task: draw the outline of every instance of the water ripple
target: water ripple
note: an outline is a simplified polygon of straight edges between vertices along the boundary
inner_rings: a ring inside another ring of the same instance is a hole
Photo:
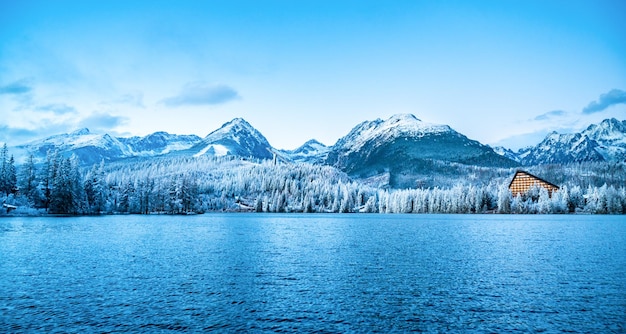
[[[301,332],[320,333],[355,332],[622,332],[626,331],[626,224],[614,217],[562,216],[514,216],[260,215],[207,215],[190,217],[142,217],[138,216],[48,219],[42,218],[0,220],[0,329],[11,332]]]

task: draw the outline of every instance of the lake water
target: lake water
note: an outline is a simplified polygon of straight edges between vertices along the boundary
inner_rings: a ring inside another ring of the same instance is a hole
[[[209,214],[194,216],[121,216],[62,218],[0,218],[0,332],[186,332],[215,331],[382,332],[428,331],[451,332],[626,332],[626,216],[426,215],[330,215]]]

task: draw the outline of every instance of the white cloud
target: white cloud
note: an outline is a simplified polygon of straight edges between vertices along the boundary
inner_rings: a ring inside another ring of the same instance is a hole
[[[230,87],[225,85],[214,85],[201,82],[190,82],[185,85],[178,95],[163,99],[162,102],[166,107],[177,107],[187,105],[214,105],[223,104],[240,98],[240,97],[237,91]]]

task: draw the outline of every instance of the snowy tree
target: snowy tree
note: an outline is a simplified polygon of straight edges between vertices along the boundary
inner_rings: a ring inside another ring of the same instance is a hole
[[[551,212],[552,207],[552,203],[551,198],[546,188],[541,187],[539,190],[539,195],[537,201],[537,212],[542,214],[546,214]]]
[[[68,214],[74,212],[74,205],[71,180],[71,164],[69,159],[60,159],[54,179],[51,181],[52,185],[49,198],[50,202],[49,212],[55,214]]]
[[[31,153],[26,163],[22,166],[21,171],[19,186],[20,186],[20,192],[25,196],[26,196],[30,203],[33,205],[40,200],[40,195],[37,188],[37,173],[34,161],[34,157]]]
[[[53,191],[55,181],[57,176],[57,172],[59,165],[58,156],[58,152],[53,152],[47,151],[46,161],[44,167],[41,171],[41,192],[43,196],[43,200],[42,207],[49,211],[49,207],[51,202],[51,198]]]
[[[557,191],[552,193],[551,205],[549,213],[565,213],[569,212],[568,205],[569,194],[569,190],[567,186],[563,186],[562,188]]]
[[[97,214],[105,210],[105,191],[104,168],[104,160],[100,165],[94,165],[90,171],[86,175],[84,183],[85,194],[89,213]]]
[[[91,213],[116,212],[143,213],[160,212],[175,213],[215,211],[236,209],[240,205],[246,205],[258,212],[356,212],[407,213],[479,213],[494,209],[501,213],[551,213],[583,211],[597,213],[617,213],[626,211],[626,198],[622,174],[626,171],[622,164],[617,164],[606,179],[617,183],[597,184],[595,177],[583,178],[570,177],[573,181],[562,185],[561,190],[549,196],[539,186],[522,196],[513,197],[506,185],[511,171],[485,168],[450,166],[468,171],[466,179],[448,179],[443,176],[434,176],[430,182],[440,187],[413,189],[383,189],[370,186],[351,179],[333,167],[298,163],[292,164],[238,159],[234,157],[211,158],[207,157],[190,158],[186,157],[149,159],[135,162],[124,162],[93,166],[83,176],[76,163],[71,161],[68,169],[67,160],[54,152],[50,152],[44,164],[38,168],[39,174],[28,163],[22,166],[19,183],[24,197],[30,184],[38,185],[43,198],[37,205],[47,207],[46,201],[51,201],[51,212],[65,212],[63,194],[72,198],[71,213]],[[568,167],[560,172],[575,176],[583,168],[603,170],[600,164]],[[473,182],[469,179],[481,177],[485,182]]]
[[[5,143],[0,151],[0,192],[4,193],[6,196],[17,191],[17,178],[14,158],[8,155],[8,149],[6,143]]]

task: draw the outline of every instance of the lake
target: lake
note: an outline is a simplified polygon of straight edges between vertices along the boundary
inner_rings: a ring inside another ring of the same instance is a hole
[[[418,331],[441,332],[626,332],[626,216],[544,215],[385,215],[381,214],[307,215],[275,214],[209,214],[193,216],[117,216],[62,218],[0,218],[0,332],[200,332],[205,331],[294,332],[395,332]]]

